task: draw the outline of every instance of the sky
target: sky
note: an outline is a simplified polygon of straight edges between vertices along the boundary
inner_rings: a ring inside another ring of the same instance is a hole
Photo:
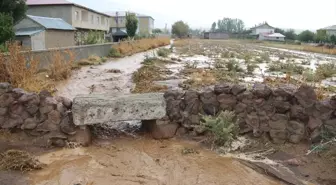
[[[206,29],[210,28],[212,23],[225,17],[234,18],[238,18],[243,20],[247,28],[266,21],[272,26],[286,29],[291,28],[298,30],[306,30],[304,29],[314,30],[332,25],[336,25],[336,0],[205,0],[203,1],[197,0],[114,0],[69,0],[71,1],[102,12],[113,11],[131,11],[152,16],[155,20],[154,25],[155,28],[164,28],[166,24],[169,29],[175,21],[181,20],[188,23],[191,28],[197,29],[201,28]]]

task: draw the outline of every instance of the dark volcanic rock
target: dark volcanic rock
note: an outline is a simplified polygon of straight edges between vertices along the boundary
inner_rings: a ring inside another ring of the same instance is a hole
[[[317,101],[317,96],[315,92],[313,87],[306,85],[302,85],[296,92],[294,95],[297,100],[298,100],[299,104],[305,108],[313,106],[316,101]]]
[[[243,93],[245,90],[246,92],[246,87],[241,85],[234,85],[231,90],[232,94],[236,96],[237,95]]]
[[[228,94],[230,93],[232,88],[232,84],[228,83],[224,83],[224,84],[215,85],[214,89],[214,93],[218,95],[223,93]]]
[[[269,97],[272,92],[272,91],[267,85],[263,84],[254,84],[252,91],[253,94],[257,97],[267,99]]]

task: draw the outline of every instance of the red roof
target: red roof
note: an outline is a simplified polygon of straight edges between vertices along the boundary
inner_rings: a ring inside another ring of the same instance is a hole
[[[66,0],[27,0],[26,4],[29,5],[53,5],[60,4],[58,5],[65,4],[74,4]]]

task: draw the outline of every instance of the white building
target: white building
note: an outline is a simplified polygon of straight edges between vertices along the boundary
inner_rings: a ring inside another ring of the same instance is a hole
[[[321,30],[325,30],[327,35],[329,36],[334,35],[336,36],[336,25],[331,26],[320,29]]]
[[[258,26],[254,26],[256,27],[251,28],[251,34],[249,35],[255,36],[259,40],[279,41],[285,41],[285,36],[279,33],[275,33],[275,28],[269,25],[267,24],[269,23],[264,23]]]

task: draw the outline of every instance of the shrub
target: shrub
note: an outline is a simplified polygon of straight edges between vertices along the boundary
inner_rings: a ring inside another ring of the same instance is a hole
[[[300,65],[293,63],[289,62],[285,63],[278,62],[274,62],[268,65],[268,70],[271,71],[277,71],[281,72],[288,73],[302,74],[304,70],[304,67]]]
[[[259,65],[253,64],[248,64],[247,67],[247,73],[249,74],[253,74],[254,70],[259,67],[257,66]]]
[[[216,60],[214,64],[214,67],[217,68],[224,68],[226,64],[225,61],[221,60]]]
[[[322,64],[318,66],[316,70],[316,74],[320,76],[323,79],[331,77],[336,73],[336,64],[332,63],[325,63],[327,64]]]
[[[16,170],[24,172],[33,170],[42,169],[44,165],[41,163],[34,157],[28,153],[24,151],[18,150],[9,150],[0,154],[0,170]]]
[[[302,77],[303,75],[303,80],[309,82],[319,82],[321,79],[322,78],[311,70],[307,70],[303,72]]]
[[[171,51],[169,49],[165,48],[161,48],[157,50],[157,55],[163,57],[168,57],[168,55],[169,55]]]
[[[145,58],[144,61],[140,64],[149,65],[153,65],[154,63],[157,59],[157,57],[146,55],[145,54]]]
[[[229,60],[226,64],[226,68],[227,66],[228,71],[243,72],[244,70],[240,67],[238,62],[233,59],[231,60]]]
[[[109,52],[108,56],[111,57],[117,58],[122,56],[121,55],[119,51],[120,50],[115,49],[117,48],[112,47]]]
[[[239,129],[236,123],[237,121],[236,117],[234,113],[235,112],[227,111],[223,111],[225,112],[221,112],[216,116],[202,116],[201,123],[202,126],[213,135],[213,142],[217,145],[222,146],[226,145],[230,145],[233,140],[235,139],[238,134]]]
[[[185,63],[184,67],[188,69],[193,68],[191,69],[196,69],[198,65],[198,62],[196,61],[192,62],[193,63],[189,62]]]
[[[61,52],[62,51],[57,50],[52,52],[52,56],[53,60],[50,67],[49,77],[55,80],[61,80],[66,79],[71,76],[71,72],[73,64],[75,60],[75,56],[74,53],[69,50]]]
[[[270,57],[268,53],[263,53],[261,56],[262,61],[269,62],[270,61]]]

